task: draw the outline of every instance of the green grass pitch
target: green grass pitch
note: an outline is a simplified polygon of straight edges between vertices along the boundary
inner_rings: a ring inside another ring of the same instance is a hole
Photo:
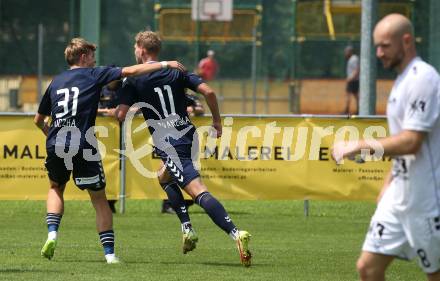
[[[49,261],[40,257],[40,250],[47,236],[45,221],[45,201],[0,201],[0,280],[88,280],[210,280],[302,280],[318,281],[357,280],[355,265],[370,219],[375,207],[374,203],[350,202],[311,202],[310,217],[303,217],[303,201],[222,201],[234,222],[241,228],[247,230],[252,234],[251,247],[254,256],[252,268],[245,268],[241,266],[235,245],[229,237],[217,228],[198,206],[190,207],[192,222],[199,235],[199,241],[196,251],[182,255],[180,225],[176,216],[160,213],[160,200],[128,200],[125,215],[116,214],[114,218],[116,238],[116,253],[124,263],[117,265],[108,265],[104,263],[103,253],[95,228],[94,211],[89,201],[67,201],[60,229],[58,244],[53,260]],[[425,280],[424,275],[414,262],[395,261],[387,273],[387,280]]]

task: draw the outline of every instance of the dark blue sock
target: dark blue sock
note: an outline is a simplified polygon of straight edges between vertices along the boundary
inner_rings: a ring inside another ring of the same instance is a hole
[[[208,192],[203,192],[197,196],[195,200],[196,203],[201,206],[210,217],[214,223],[218,226],[228,234],[236,228],[234,224],[227,213],[222,204],[216,199]]]
[[[58,231],[58,230],[62,216],[61,214],[51,213],[47,213],[46,217],[46,221],[48,226],[48,232],[54,231]]]
[[[182,224],[189,222],[190,222],[190,219],[188,211],[186,207],[185,201],[182,193],[180,187],[176,184],[177,183],[173,181],[171,182],[165,183],[161,183],[161,185],[163,189],[166,193],[170,202],[171,207],[173,208]]]
[[[105,255],[110,254],[114,254],[114,231],[112,230],[107,230],[109,231],[104,231],[99,233],[100,240],[102,245],[104,249]]]

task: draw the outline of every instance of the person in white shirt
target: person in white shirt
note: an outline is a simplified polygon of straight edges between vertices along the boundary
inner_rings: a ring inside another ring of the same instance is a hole
[[[344,112],[346,114],[350,114],[350,109],[351,97],[355,98],[356,108],[355,114],[359,113],[358,112],[358,107],[359,95],[358,97],[359,89],[359,77],[360,71],[359,62],[359,58],[354,52],[353,46],[349,45],[344,50],[344,56],[347,61],[346,68],[346,102]]]
[[[385,280],[385,271],[394,258],[411,259],[417,256],[420,266],[427,275],[428,280],[440,280],[440,150],[436,147],[440,142],[440,77],[436,70],[417,56],[414,39],[413,26],[407,18],[398,14],[392,14],[383,18],[376,26],[373,34],[377,57],[381,60],[385,68],[394,69],[398,74],[388,100],[387,114],[390,136],[375,141],[341,142],[334,144],[332,156],[339,164],[346,157],[352,156],[369,149],[393,157],[393,167],[386,179],[378,199],[378,205],[370,225],[357,266],[361,280]]]

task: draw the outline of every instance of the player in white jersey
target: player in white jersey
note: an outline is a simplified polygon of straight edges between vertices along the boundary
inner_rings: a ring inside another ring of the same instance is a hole
[[[418,256],[420,266],[427,275],[428,280],[440,280],[440,150],[436,147],[440,142],[440,77],[434,68],[417,57],[412,23],[400,14],[391,14],[382,19],[376,26],[374,32],[374,42],[377,49],[376,54],[386,68],[393,68],[398,74],[388,101],[387,114],[390,136],[379,140],[373,143],[365,141],[336,143],[331,156],[339,163],[344,158],[360,153],[364,149],[371,149],[393,157],[393,167],[385,182],[378,199],[379,203],[370,225],[357,266],[361,280],[384,280],[386,269],[394,258],[410,259]]]

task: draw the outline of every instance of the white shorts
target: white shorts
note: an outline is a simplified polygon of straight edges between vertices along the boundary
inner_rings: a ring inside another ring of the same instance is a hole
[[[362,250],[368,252],[394,256],[399,258],[408,260],[412,259],[416,256],[418,256],[419,265],[425,273],[433,273],[440,270],[440,217],[430,217],[421,215],[401,214],[396,214],[391,211],[377,210],[371,221],[370,225]]]

